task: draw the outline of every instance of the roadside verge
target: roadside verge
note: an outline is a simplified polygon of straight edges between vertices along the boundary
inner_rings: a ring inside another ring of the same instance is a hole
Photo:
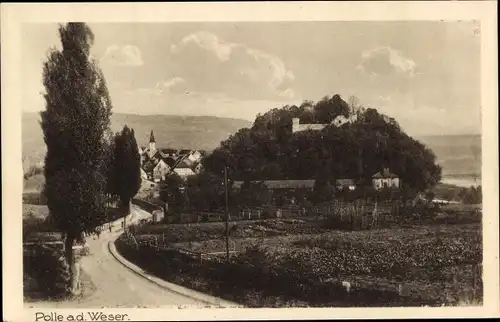
[[[234,307],[243,307],[242,305],[211,296],[165,281],[146,272],[138,266],[132,263],[119,254],[114,243],[115,239],[108,242],[109,250],[113,257],[124,266],[136,274],[146,279],[162,288],[174,293],[199,301],[209,306],[213,306],[225,308]]]

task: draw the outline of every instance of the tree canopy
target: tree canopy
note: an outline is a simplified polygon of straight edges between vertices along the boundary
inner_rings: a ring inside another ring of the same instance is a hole
[[[140,168],[140,157],[136,140],[134,130],[125,125],[121,132],[117,133],[114,138],[113,151],[110,163],[108,185],[107,189],[109,193],[119,196],[123,205],[128,205],[130,200],[136,195],[141,185]]]
[[[285,106],[257,116],[252,128],[243,128],[223,142],[213,153],[204,160],[204,168],[209,172],[220,175],[225,164],[229,167],[229,172],[231,180],[254,180],[312,179],[317,177],[321,171],[328,173],[331,179],[351,178],[360,179],[370,182],[373,175],[385,168],[398,175],[402,181],[404,186],[417,191],[425,191],[440,181],[441,169],[437,164],[435,154],[420,142],[408,136],[394,119],[381,114],[374,108],[366,109],[348,104],[338,95],[323,98],[317,103],[307,101],[299,106]],[[302,123],[313,123],[328,124],[321,130],[309,130],[292,133],[292,118],[299,118]],[[330,124],[339,114],[346,117],[357,115],[357,120],[339,127]]]
[[[62,52],[52,48],[43,67],[43,81],[46,92],[45,96],[46,110],[41,113],[41,124],[47,149],[44,169],[45,183],[43,193],[47,200],[47,204],[54,225],[65,234],[65,256],[70,268],[69,290],[74,293],[79,286],[73,254],[73,245],[75,240],[81,237],[83,232],[94,232],[95,228],[105,222],[105,196],[108,152],[110,143],[110,118],[112,105],[103,75],[97,64],[90,56],[90,48],[94,39],[93,33],[85,23],[70,23],[59,26],[59,33],[62,44]]]
[[[62,44],[62,52],[52,48],[43,67],[43,81],[46,92],[44,96],[46,103],[46,110],[41,113],[41,124],[47,149],[44,172],[45,178],[44,192],[49,210],[58,228],[69,236],[75,237],[82,232],[91,231],[105,220],[104,191],[106,182],[105,167],[106,152],[109,146],[109,126],[112,106],[104,77],[96,62],[91,59],[89,51],[94,39],[92,32],[85,23],[70,23],[60,26],[59,33]]]

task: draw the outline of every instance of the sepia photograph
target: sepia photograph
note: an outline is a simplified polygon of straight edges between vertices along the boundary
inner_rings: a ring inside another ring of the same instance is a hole
[[[217,21],[209,19],[178,21],[103,21],[83,20],[29,21],[18,24],[18,52],[19,106],[14,108],[19,115],[19,159],[10,161],[23,171],[21,208],[22,252],[22,305],[36,321],[64,321],[79,317],[82,321],[131,320],[123,311],[104,312],[99,309],[170,308],[427,308],[482,307],[487,302],[484,253],[485,225],[484,198],[498,183],[485,192],[483,182],[499,172],[484,167],[485,125],[496,126],[493,119],[486,120],[482,60],[484,27],[479,19],[415,20],[339,20]],[[10,136],[2,130],[2,143]],[[494,153],[497,145],[486,147]]]

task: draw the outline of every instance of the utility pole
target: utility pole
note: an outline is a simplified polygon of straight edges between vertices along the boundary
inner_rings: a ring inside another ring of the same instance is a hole
[[[225,221],[226,241],[226,260],[228,264],[229,262],[229,218],[228,197],[228,189],[227,166],[224,166],[224,178],[225,198],[225,208],[226,216]]]

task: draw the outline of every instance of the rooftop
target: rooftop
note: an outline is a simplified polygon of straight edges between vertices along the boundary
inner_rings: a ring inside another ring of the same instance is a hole
[[[384,168],[382,172],[378,172],[371,177],[374,178],[398,178],[398,176],[397,175],[390,172],[388,168]]]
[[[314,187],[315,180],[266,180],[262,181],[265,186],[270,189],[289,189],[310,188]],[[234,181],[233,185],[235,188],[239,188],[243,185],[244,181]],[[252,181],[252,183],[257,183],[261,181]]]

